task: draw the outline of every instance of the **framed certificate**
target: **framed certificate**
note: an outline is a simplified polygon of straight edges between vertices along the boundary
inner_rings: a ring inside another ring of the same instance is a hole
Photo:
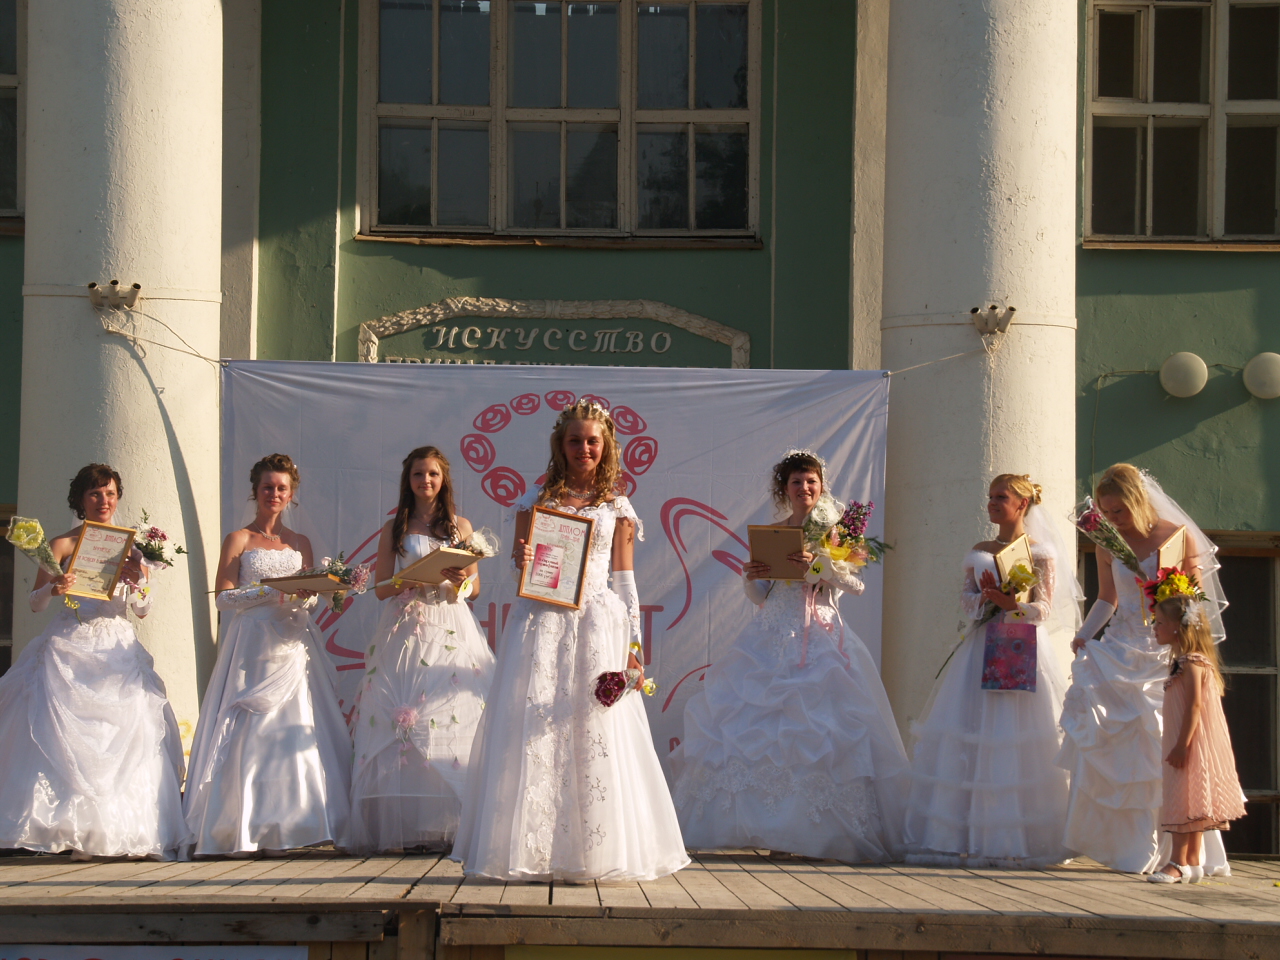
[[[481,558],[467,551],[443,545],[398,572],[391,578],[375,585],[379,587],[399,582],[409,586],[442,584],[445,580],[443,570],[450,568],[465,568],[477,562]]]
[[[1007,580],[1012,569],[1019,565],[1024,565],[1027,571],[1034,573],[1034,566],[1030,544],[1030,538],[1024,534],[1015,539],[994,555],[998,575],[1002,583]],[[1030,590],[1019,592],[1016,598],[1019,602],[1026,602],[1029,598]]]
[[[123,564],[130,554],[136,534],[134,529],[114,526],[86,520],[83,523],[79,537],[67,567],[67,572],[76,574],[77,582],[66,592],[71,595],[97,599],[111,599],[119,580]]]
[[[770,568],[768,580],[803,580],[805,572],[787,559],[789,555],[802,552],[804,548],[802,527],[782,525],[748,525],[748,536],[751,561],[767,564]]]
[[[585,570],[594,523],[594,519],[534,506],[531,512],[530,526],[526,540],[533,550],[533,560],[524,567],[518,591],[520,596],[571,609],[580,609],[585,576]]]
[[[281,577],[263,578],[262,584],[276,589],[285,594],[295,594],[304,590],[316,593],[331,593],[350,588],[335,575],[328,573],[319,573],[315,574],[297,574]]]
[[[1185,572],[1184,563],[1186,559],[1187,539],[1187,531],[1185,525],[1178,527],[1157,549],[1158,556],[1157,565],[1158,569],[1173,567],[1177,568]]]

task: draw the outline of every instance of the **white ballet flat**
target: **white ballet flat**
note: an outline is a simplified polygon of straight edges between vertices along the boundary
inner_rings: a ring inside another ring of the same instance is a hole
[[[1165,868],[1163,867],[1147,876],[1147,881],[1154,883],[1187,883],[1193,875],[1190,867],[1177,864],[1171,863],[1164,866],[1173,866],[1179,871],[1179,876],[1175,877],[1165,872]]]

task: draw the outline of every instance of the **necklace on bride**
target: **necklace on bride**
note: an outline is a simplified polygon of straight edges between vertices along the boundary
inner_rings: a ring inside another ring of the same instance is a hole
[[[575,489],[566,483],[564,489],[567,495],[580,500],[587,501],[591,501],[595,499],[596,495],[595,491],[591,489],[583,490]]]
[[[255,523],[250,525],[249,529],[257,533],[264,539],[273,542],[281,542],[281,536],[269,534],[262,530],[255,520]]]

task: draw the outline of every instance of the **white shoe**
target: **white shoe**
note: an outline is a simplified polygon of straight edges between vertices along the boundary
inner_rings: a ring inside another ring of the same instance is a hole
[[[1190,878],[1188,882],[1194,884],[1200,883],[1203,879],[1205,875],[1204,867],[1201,865],[1192,865],[1187,868],[1190,872]]]
[[[1171,862],[1158,870],[1147,876],[1147,881],[1154,883],[1187,883],[1192,876],[1191,868],[1183,865],[1175,864]],[[1165,872],[1166,866],[1174,866],[1179,872],[1179,876],[1175,877]]]

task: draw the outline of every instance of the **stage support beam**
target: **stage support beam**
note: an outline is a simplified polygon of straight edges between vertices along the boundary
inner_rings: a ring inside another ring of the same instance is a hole
[[[18,513],[39,517],[52,537],[76,523],[65,502],[68,480],[89,461],[106,461],[122,472],[125,490],[117,523],[138,523],[143,509],[191,554],[157,577],[155,610],[140,627],[188,741],[198,715],[197,692],[212,655],[211,579],[219,544],[218,364],[219,334],[221,236],[222,20],[220,0],[41,0],[28,6],[25,273]],[[31,616],[24,601],[35,571],[22,562],[16,572],[15,642],[22,646],[41,630],[49,615]],[[92,306],[86,284],[141,284],[141,297],[132,310]]]
[[[890,18],[882,345],[884,366],[895,372],[891,389],[886,502],[887,539],[896,546],[886,566],[883,671],[902,732],[920,715],[940,665],[958,640],[960,565],[967,548],[992,534],[985,510],[987,483],[1000,472],[1028,473],[1045,488],[1045,507],[1062,519],[1075,495],[1074,438],[1077,15],[1075,0],[917,0],[892,4]],[[969,311],[994,305],[1017,308],[1008,333],[980,336]]]

